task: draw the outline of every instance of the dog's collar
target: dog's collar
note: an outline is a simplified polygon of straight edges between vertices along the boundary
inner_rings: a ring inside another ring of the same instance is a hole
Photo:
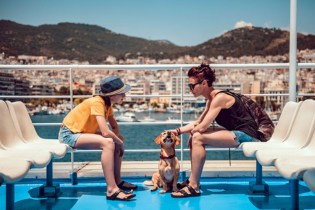
[[[160,155],[160,159],[171,159],[175,157],[176,155],[176,154],[169,156],[163,156],[161,153]]]

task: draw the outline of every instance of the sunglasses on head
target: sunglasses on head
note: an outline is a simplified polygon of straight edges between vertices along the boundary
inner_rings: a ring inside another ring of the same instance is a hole
[[[194,84],[188,84],[189,87],[192,92],[197,84],[201,84],[203,81],[203,80]]]

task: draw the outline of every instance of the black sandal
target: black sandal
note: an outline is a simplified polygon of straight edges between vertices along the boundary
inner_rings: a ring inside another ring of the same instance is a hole
[[[117,197],[119,193],[123,192],[123,193],[127,195],[127,194],[131,194],[129,193],[124,192],[122,189],[120,189],[118,190],[110,196],[106,196],[106,199],[109,200],[115,200],[124,201],[128,201],[136,196],[136,194],[132,194],[134,195],[127,197],[129,198],[122,199]]]
[[[138,186],[136,185],[130,186],[132,187],[123,186],[125,182],[126,183],[128,182],[123,181],[118,185],[117,185],[120,189],[125,190],[133,190],[138,188]],[[128,184],[130,184],[129,182]]]
[[[196,190],[191,187],[191,186],[187,184],[186,186],[188,189],[190,193],[189,195],[185,190],[181,190],[177,191],[179,192],[183,195],[175,195],[171,194],[171,197],[175,198],[179,198],[194,197],[201,196],[201,193],[200,192],[196,192]]]
[[[179,190],[183,188],[189,184],[190,183],[189,179],[186,180],[180,183],[177,183],[177,187]],[[201,186],[199,183],[199,188],[200,190]]]

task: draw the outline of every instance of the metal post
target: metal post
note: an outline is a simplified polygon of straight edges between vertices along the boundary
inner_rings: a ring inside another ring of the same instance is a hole
[[[290,184],[291,198],[291,208],[292,210],[299,209],[299,180],[295,179],[297,180],[290,180]]]
[[[262,184],[262,166],[258,161],[256,158],[256,184]]]
[[[72,72],[72,68],[70,68],[70,99],[71,111],[73,108],[73,86],[72,88],[73,83]]]
[[[183,79],[182,70],[182,66],[181,68],[181,128],[183,125]],[[181,137],[181,167],[183,170],[183,147],[182,134]]]
[[[60,191],[60,185],[58,184],[53,184],[53,160],[51,160],[47,166],[46,169],[46,185],[42,185],[39,189],[39,196],[37,197],[57,197],[59,196],[61,192]]]
[[[181,181],[184,181],[186,177],[186,174],[184,170],[183,172],[183,138],[181,134],[181,164],[180,169],[181,167],[180,173]],[[180,125],[182,128],[183,124],[183,71],[182,73],[183,68],[181,66],[181,125]]]
[[[53,184],[53,165],[52,161],[53,163],[52,159],[47,166],[46,169],[46,186],[52,186]]]
[[[6,184],[6,210],[14,210],[14,184]]]
[[[266,183],[262,181],[262,166],[258,161],[256,158],[256,181],[250,182],[249,183],[249,188],[250,194],[259,195],[264,195],[269,194],[269,187]]]
[[[73,185],[77,185],[78,183],[77,178],[77,174],[78,173],[74,172],[74,154],[72,150],[71,153],[71,172],[70,176],[72,184]]]
[[[297,0],[291,0],[290,3],[290,42],[289,63],[290,61],[289,68],[289,101],[297,102],[296,101],[296,79],[297,61],[296,63],[297,57],[297,31],[296,27],[297,19]]]

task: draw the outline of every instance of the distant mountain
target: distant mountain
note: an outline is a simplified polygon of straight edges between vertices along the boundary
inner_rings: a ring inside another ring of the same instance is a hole
[[[288,31],[283,31],[279,29],[272,29],[256,27],[245,27],[232,30],[216,38],[207,41],[199,45],[191,47],[186,51],[177,53],[179,55],[188,54],[192,56],[205,55],[209,57],[221,55],[225,57],[229,56],[234,57],[240,57],[244,55],[259,55],[263,56],[272,55],[283,55],[289,52],[289,40],[290,36]],[[304,35],[298,33],[297,40],[297,47],[299,50],[310,49],[315,49],[315,35]]]
[[[87,60],[92,64],[102,63],[108,55],[112,55],[119,59],[120,58],[126,59],[125,55],[127,54],[129,58],[134,58],[140,55],[157,59],[166,58],[176,58],[187,54],[194,56],[204,55],[210,57],[225,56],[240,57],[244,55],[282,55],[289,52],[289,32],[276,29],[271,29],[255,27],[249,27],[234,29],[216,38],[207,41],[196,46],[188,47],[182,47],[174,44],[167,40],[149,40],[115,33],[107,29],[94,25],[67,23],[60,23],[56,25],[42,25],[37,27],[19,24],[11,21],[4,20],[0,20],[0,50],[8,55],[43,55],[57,59],[74,59],[82,61]],[[315,35],[308,35],[298,34],[298,49],[315,49]]]
[[[9,55],[43,55],[57,59],[66,59],[87,60],[91,63],[100,63],[105,60],[108,55],[112,55],[119,58],[124,58],[126,53],[130,53],[128,58],[137,57],[139,55],[148,56],[152,58],[168,58],[170,54],[180,52],[186,48],[175,45],[170,42],[165,40],[161,41],[154,41],[141,38],[133,37],[115,33],[107,29],[94,25],[67,23],[60,23],[56,25],[42,25],[37,27],[19,24],[11,21],[0,20],[0,50]]]

